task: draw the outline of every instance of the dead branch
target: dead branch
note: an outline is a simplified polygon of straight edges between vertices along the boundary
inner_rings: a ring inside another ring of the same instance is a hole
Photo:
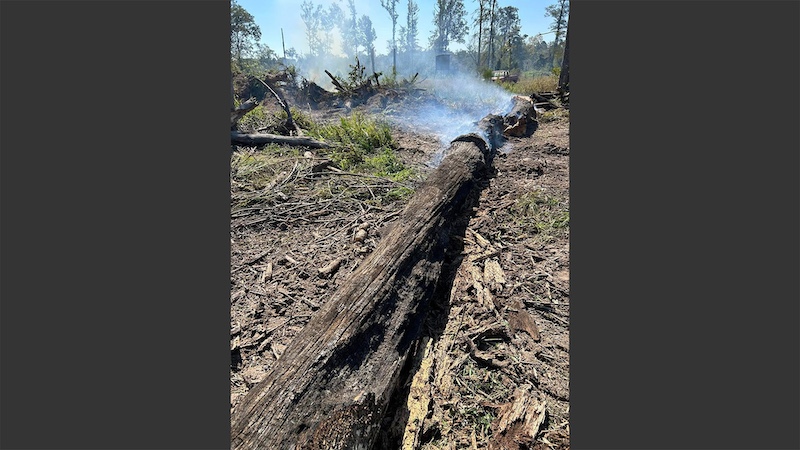
[[[282,95],[267,82],[257,77],[253,77],[264,85],[273,95],[277,100],[280,106],[283,108],[287,115],[287,119],[285,123],[286,130],[294,129],[299,137],[303,135],[301,128],[294,122],[294,121],[288,104]]]
[[[231,109],[231,130],[235,130],[238,122],[242,117],[259,105],[255,99],[250,99],[238,107]]]
[[[231,142],[236,145],[253,147],[254,146],[260,146],[270,144],[280,144],[292,146],[299,146],[312,148],[325,149],[333,147],[329,144],[309,137],[299,136],[296,137],[271,134],[252,134],[242,133],[235,130],[231,132]]]
[[[335,87],[341,92],[343,93],[348,92],[348,90],[344,88],[334,76],[327,70],[325,70],[325,72],[330,78]]]

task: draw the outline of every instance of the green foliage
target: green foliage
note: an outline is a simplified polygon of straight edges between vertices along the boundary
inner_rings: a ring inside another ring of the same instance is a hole
[[[340,118],[339,122],[314,128],[312,134],[333,143],[335,147],[325,152],[342,170],[358,173],[362,173],[384,178],[399,184],[369,200],[380,203],[384,199],[390,201],[405,200],[413,194],[413,189],[403,184],[416,176],[416,170],[405,166],[394,150],[395,143],[391,135],[391,129],[387,124],[369,118],[356,111],[349,116]]]
[[[411,168],[407,168],[399,158],[396,152],[389,148],[384,148],[375,155],[365,157],[361,168],[378,176],[385,177],[393,181],[402,182],[409,180],[415,175],[415,171]]]
[[[381,85],[388,88],[394,88],[398,87],[400,83],[398,82],[396,70],[391,73],[384,75],[381,79]]]
[[[273,116],[267,113],[263,106],[257,106],[246,114],[239,120],[238,125],[239,130],[246,132],[252,132],[257,130],[260,128],[265,128],[270,126],[273,122]]]
[[[568,0],[557,0],[557,3],[546,7],[545,17],[553,18],[550,28],[551,31],[556,31],[557,35],[554,40],[556,45],[560,43],[561,40],[566,32],[570,10],[570,5]]]
[[[402,186],[391,189],[386,195],[390,201],[396,201],[405,200],[411,196],[414,192],[412,188]]]
[[[261,32],[252,15],[234,0],[231,0],[231,34],[230,38],[231,50],[231,57],[235,59],[241,66],[243,58],[248,55],[261,37]]]
[[[312,134],[327,141],[334,142],[337,146],[328,154],[343,170],[354,170],[364,163],[366,157],[384,148],[391,148],[394,144],[390,128],[387,124],[368,118],[360,112],[355,112],[349,116],[340,118],[339,123],[319,126],[312,130]]]
[[[354,91],[366,84],[370,83],[371,76],[365,75],[366,67],[360,63],[359,57],[355,57],[355,65],[349,65],[350,69],[346,79],[340,76],[334,76],[343,87],[349,91]]]
[[[315,125],[311,118],[301,110],[294,107],[290,107],[290,111],[293,119],[296,125],[305,130],[311,130]],[[282,122],[287,120],[287,113],[282,109],[275,114],[276,119]]]
[[[449,44],[453,42],[464,43],[468,31],[467,20],[467,12],[463,0],[436,0],[434,7],[434,28],[429,42],[432,48],[438,52],[443,52],[448,50]]]
[[[283,109],[273,112],[271,112],[262,105],[255,108],[242,117],[238,123],[238,127],[241,131],[248,132],[253,132],[259,130],[266,130],[270,132],[277,132],[287,119],[287,114]],[[316,126],[309,116],[297,108],[291,107],[290,109],[294,122],[301,128],[305,130],[313,129]],[[241,100],[235,99],[234,102],[237,107],[240,104]]]

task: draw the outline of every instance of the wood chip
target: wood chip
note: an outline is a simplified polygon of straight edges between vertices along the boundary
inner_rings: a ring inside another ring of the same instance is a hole
[[[540,341],[540,334],[537,326],[532,316],[524,309],[522,310],[510,312],[508,317],[509,325],[513,330],[526,332],[532,337],[534,341]]]
[[[273,271],[273,266],[272,262],[268,262],[266,268],[263,273],[264,280],[270,280],[272,279]]]
[[[337,258],[332,261],[323,267],[318,269],[318,275],[321,277],[331,276],[334,273],[340,268],[342,261],[343,263],[343,258]]]
[[[364,229],[357,229],[359,230],[355,233],[354,240],[354,241],[359,242],[363,242],[366,238],[368,235],[367,231]]]
[[[272,334],[273,332],[287,324],[289,322],[289,318],[283,317],[275,317],[270,319],[269,319],[265,327],[265,334],[268,335]]]
[[[277,343],[273,343],[272,345],[271,343],[271,349],[276,360],[280,358],[280,357],[286,349],[286,345],[281,344]]]
[[[498,450],[502,449],[526,447],[532,445],[546,416],[546,404],[544,400],[539,401],[533,394],[531,385],[527,384],[517,388],[513,395],[514,401],[506,404],[500,408],[497,419],[492,424],[494,430],[489,448]]]
[[[496,293],[501,291],[506,282],[504,272],[499,263],[493,259],[489,259],[485,261],[484,266],[483,280],[492,292]]]
[[[476,241],[481,247],[485,249],[489,249],[491,246],[490,242],[482,236],[475,231],[471,229],[470,230]]]
[[[269,254],[269,251],[265,251],[251,258],[247,261],[244,263],[247,265],[251,265]]]

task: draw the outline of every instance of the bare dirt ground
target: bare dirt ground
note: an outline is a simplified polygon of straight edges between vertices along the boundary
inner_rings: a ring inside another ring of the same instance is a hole
[[[396,419],[388,417],[378,447],[435,449],[478,448],[569,449],[569,115],[558,113],[540,117],[538,130],[530,137],[509,138],[493,161],[494,169],[469,220],[459,263],[451,267],[454,279],[449,298],[431,308],[426,335],[417,351],[415,372],[409,375],[407,397],[398,401]],[[374,247],[409,197],[388,194],[404,187],[383,178],[351,174],[329,168],[320,157],[303,149],[288,149],[262,168],[261,183],[242,183],[232,161],[231,278],[231,410],[254,384],[260,382],[301,328]],[[400,158],[420,173],[414,184],[427,174],[441,145],[436,136],[397,128],[392,129]],[[303,109],[314,120],[329,121],[349,112],[348,108]],[[381,114],[383,105],[358,107],[367,114]],[[239,148],[240,157],[254,150]]]

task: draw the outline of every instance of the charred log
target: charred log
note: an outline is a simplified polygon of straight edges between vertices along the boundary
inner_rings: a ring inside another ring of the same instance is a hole
[[[437,284],[449,244],[451,223],[462,214],[466,199],[473,194],[495,150],[477,135],[466,135],[453,142],[445,159],[420,188],[403,211],[397,223],[342,287],[316,314],[273,366],[263,382],[252,389],[233,412],[232,421],[231,448],[238,450],[261,448],[282,449],[336,449],[369,448],[377,436],[379,426],[403,366],[419,336],[421,324],[427,312],[429,299]],[[494,119],[483,123],[499,129],[500,120]],[[486,136],[498,136],[500,129],[486,131]]]
[[[503,136],[504,117],[488,116],[480,122],[480,133],[464,135],[452,141],[440,166],[428,176],[375,249],[316,313],[272,366],[264,379],[247,393],[232,414],[231,450],[270,449],[368,449],[374,444],[392,396],[397,390],[402,371],[418,340],[431,298],[438,285],[454,233],[463,233],[453,225],[469,211]]]
[[[505,115],[503,119],[505,127],[502,133],[508,136],[514,136],[518,137],[525,136],[529,136],[533,134],[538,126],[536,119],[536,113],[534,104],[529,97],[517,96],[514,99],[514,105],[510,112]]]

